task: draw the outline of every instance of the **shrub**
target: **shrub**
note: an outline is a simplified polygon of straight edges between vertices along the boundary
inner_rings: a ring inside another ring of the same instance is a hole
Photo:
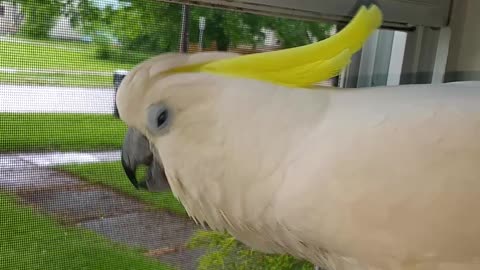
[[[96,58],[98,59],[105,60],[111,60],[114,54],[114,49],[109,38],[103,35],[95,35],[94,40],[96,47]]]
[[[204,248],[207,252],[200,258],[198,268],[200,270],[255,270],[260,269],[283,270],[313,270],[314,266],[310,263],[306,261],[297,259],[289,255],[267,254],[252,250],[228,234],[212,231],[204,231],[200,230],[195,233],[189,243],[189,248]]]

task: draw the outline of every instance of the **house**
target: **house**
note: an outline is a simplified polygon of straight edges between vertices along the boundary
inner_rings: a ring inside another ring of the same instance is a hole
[[[17,33],[20,29],[24,20],[24,16],[21,10],[20,4],[17,4],[6,1],[0,1],[0,35],[13,35]],[[82,33],[76,29],[73,28],[71,24],[69,19],[65,15],[61,15],[57,20],[55,24],[49,32],[49,36],[53,38],[71,40],[80,40],[82,36]]]
[[[17,4],[3,1],[5,2],[0,2],[0,35],[6,35],[15,34],[20,28],[21,24],[23,20],[23,14],[21,13],[20,6]]]
[[[70,19],[64,15],[61,15],[57,20],[54,26],[50,29],[49,36],[52,38],[66,40],[81,40],[83,35],[78,29],[73,28],[70,22]]]

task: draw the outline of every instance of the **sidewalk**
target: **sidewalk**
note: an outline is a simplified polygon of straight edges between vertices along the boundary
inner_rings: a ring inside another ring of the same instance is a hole
[[[59,152],[37,153],[24,153],[4,154],[0,154],[0,170],[7,169],[15,169],[20,167],[24,168],[27,167],[50,167],[71,164],[81,164],[101,162],[120,161],[120,151],[106,151],[104,152]]]
[[[115,98],[115,93],[113,88],[86,88],[64,87],[34,86],[0,85],[0,113],[10,112],[11,113],[22,113],[31,112],[40,113],[86,113],[113,114]]]
[[[78,226],[89,229],[114,241],[146,249],[145,256],[150,256],[183,270],[196,270],[197,260],[204,252],[198,249],[192,250],[186,249],[186,244],[194,232],[201,228],[186,216],[182,216],[159,210],[152,210],[150,206],[143,203],[134,198],[103,186],[91,184],[67,173],[54,170],[49,167],[63,164],[97,162],[118,160],[120,156],[119,150],[110,152],[38,153],[4,154],[0,156],[0,191],[6,191],[19,197],[23,203],[33,207],[41,212],[55,217],[58,221],[67,226]]]

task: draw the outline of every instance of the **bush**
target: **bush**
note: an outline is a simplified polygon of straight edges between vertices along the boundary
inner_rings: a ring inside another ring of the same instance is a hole
[[[206,253],[200,258],[198,268],[200,270],[255,270],[260,269],[283,270],[313,270],[314,266],[310,263],[306,261],[297,259],[288,255],[281,255],[265,254],[251,249],[228,234],[212,231],[197,231],[188,244],[190,248],[206,248]]]
[[[48,39],[50,30],[54,27],[56,22],[58,18],[61,14],[61,5],[58,1],[48,0],[37,0],[33,1],[22,1],[22,8],[24,15],[25,13],[24,23],[22,27],[21,35],[22,35],[28,38],[39,39]]]
[[[112,60],[114,60],[117,62],[119,62],[127,64],[133,64],[135,65],[155,55],[151,54],[148,54],[140,52],[131,51],[124,49],[116,49],[113,51],[113,55]]]
[[[102,60],[111,60],[114,54],[114,49],[109,38],[103,35],[95,35],[94,41],[96,46],[96,58]]]

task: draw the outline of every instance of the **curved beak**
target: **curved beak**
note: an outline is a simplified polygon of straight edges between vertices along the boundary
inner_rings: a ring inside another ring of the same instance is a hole
[[[150,149],[150,144],[147,138],[133,128],[129,128],[125,137],[121,152],[121,162],[125,173],[129,180],[136,189],[144,189],[153,192],[158,192],[167,190],[170,187],[167,180],[160,158],[154,157],[154,156]],[[149,166],[145,180],[141,182],[136,179],[136,171],[140,165],[144,165]]]
[[[138,180],[137,182],[136,176],[136,172],[137,166],[130,163],[124,156],[124,151],[122,147],[122,153],[121,160],[124,171],[130,181],[135,188],[138,189],[139,187]]]

